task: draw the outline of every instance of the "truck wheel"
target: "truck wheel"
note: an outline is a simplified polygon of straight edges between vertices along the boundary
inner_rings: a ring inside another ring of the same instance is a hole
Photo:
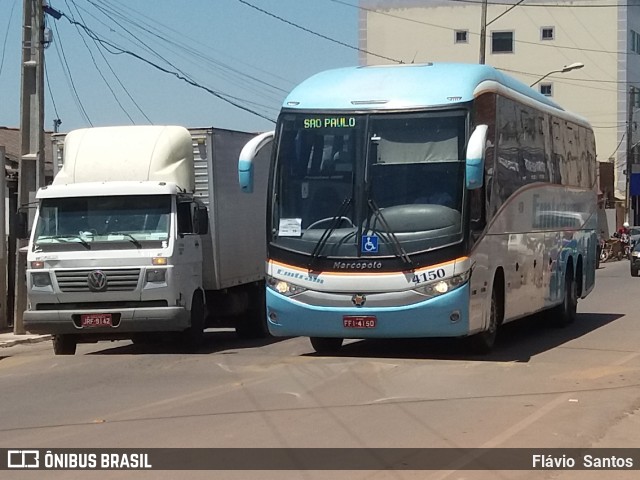
[[[630,272],[632,277],[637,277],[639,276],[639,272],[638,268],[631,267],[631,271]]]
[[[244,313],[237,320],[235,329],[238,337],[245,339],[265,338],[270,336],[267,323],[266,300],[265,287],[263,282],[257,286],[253,287],[249,297],[249,301],[250,305]]]
[[[189,349],[193,349],[196,348],[202,344],[204,339],[205,313],[205,308],[202,293],[198,291],[194,295],[191,308],[191,326],[182,332],[181,333],[181,342],[183,346]]]
[[[497,336],[498,328],[501,321],[501,306],[495,282],[492,290],[489,314],[489,324],[487,330],[480,332],[469,337],[466,340],[468,348],[474,353],[483,354],[489,353],[494,347]]]
[[[577,295],[577,283],[575,280],[571,266],[569,265],[565,273],[565,284],[563,300],[561,304],[553,308],[551,312],[553,324],[560,327],[563,327],[574,322],[577,314],[577,304],[578,300]]]
[[[340,338],[312,337],[310,337],[310,341],[312,346],[316,352],[321,354],[330,353],[334,353],[338,351],[342,345],[344,339]]]
[[[57,335],[53,335],[53,347],[55,355],[74,355],[76,351],[77,342],[75,336],[68,334],[59,334]]]

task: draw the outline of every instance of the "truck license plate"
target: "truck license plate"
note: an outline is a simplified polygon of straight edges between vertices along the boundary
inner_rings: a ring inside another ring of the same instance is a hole
[[[102,327],[106,326],[111,327],[112,325],[112,315],[108,313],[102,313],[98,314],[81,314],[81,327]]]
[[[363,329],[376,328],[376,316],[343,316],[343,324],[344,328],[350,328]]]

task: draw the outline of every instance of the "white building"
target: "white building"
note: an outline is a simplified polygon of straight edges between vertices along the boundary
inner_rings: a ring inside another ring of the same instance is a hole
[[[528,0],[516,6],[517,0],[487,0],[485,62],[510,74],[529,85],[539,81],[535,86],[566,109],[584,116],[594,127],[599,162],[615,162],[615,191],[617,198],[624,200],[626,191],[627,123],[629,112],[630,91],[637,92],[632,125],[631,145],[640,144],[640,109],[640,35],[640,0]],[[479,63],[482,19],[482,0],[360,0],[360,63],[364,65],[382,64],[400,61],[405,63],[448,62]],[[564,73],[551,73],[576,62],[584,64],[583,68]],[[636,217],[640,213],[637,196],[631,200]],[[640,163],[631,170],[640,177]],[[640,224],[631,212],[631,223]],[[634,175],[632,193],[636,194]]]

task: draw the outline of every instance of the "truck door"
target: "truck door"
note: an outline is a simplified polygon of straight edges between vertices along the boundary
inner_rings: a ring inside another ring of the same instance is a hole
[[[192,295],[194,291],[202,286],[202,264],[203,260],[202,249],[202,241],[200,237],[198,215],[201,210],[196,202],[190,201],[179,201],[177,208],[177,217],[178,237],[176,241],[176,249],[175,253],[176,263],[174,267],[183,294],[185,299],[186,305],[190,305]]]

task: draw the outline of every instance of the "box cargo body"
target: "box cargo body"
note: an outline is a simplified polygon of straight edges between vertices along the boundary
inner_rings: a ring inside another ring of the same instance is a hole
[[[204,266],[204,282],[205,290],[219,290],[264,279],[264,269],[266,254],[265,225],[266,187],[269,166],[268,159],[258,162],[256,176],[257,182],[254,194],[248,195],[242,193],[238,184],[238,157],[243,145],[254,136],[248,133],[218,129],[191,129],[191,133],[194,141],[194,158],[196,186],[196,197],[200,198],[209,210],[210,232],[211,242],[205,246],[204,258],[209,259]]]

